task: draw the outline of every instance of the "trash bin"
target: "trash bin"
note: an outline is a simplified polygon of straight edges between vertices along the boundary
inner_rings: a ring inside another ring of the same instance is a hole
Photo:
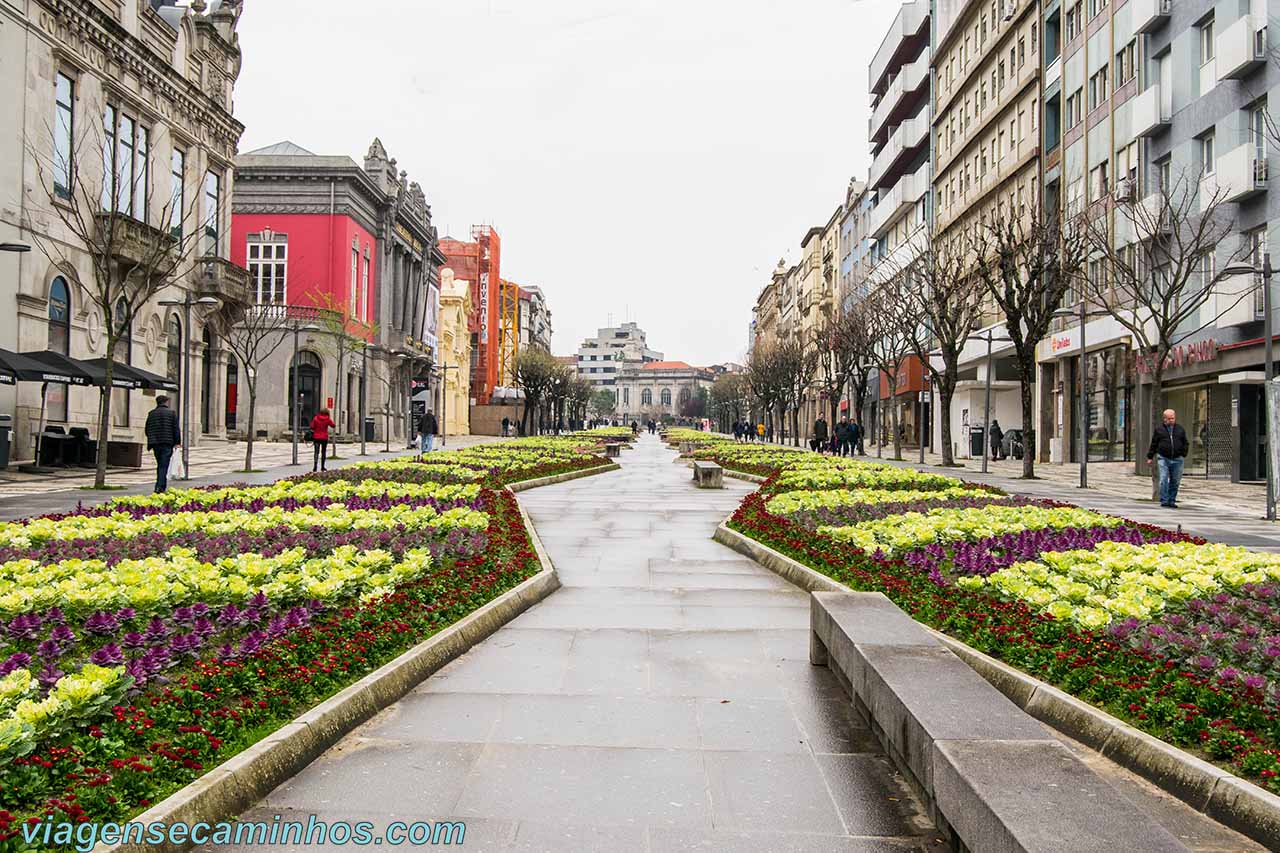
[[[375,426],[375,419],[372,417],[366,417],[364,421],[364,437],[366,441],[371,441],[375,440],[375,436],[374,432]]]
[[[0,469],[7,468],[10,458],[10,447],[12,431],[12,415],[0,414]]]
[[[970,426],[970,456],[973,458],[979,458],[985,455],[985,437],[986,431],[984,426]]]

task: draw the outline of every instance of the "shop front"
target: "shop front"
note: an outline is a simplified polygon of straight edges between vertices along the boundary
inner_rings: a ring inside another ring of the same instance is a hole
[[[1054,333],[1039,345],[1040,436],[1038,449],[1040,461],[1056,464],[1078,463],[1081,457],[1081,418],[1085,421],[1088,461],[1093,462],[1115,462],[1132,461],[1136,452],[1134,414],[1137,403],[1134,375],[1134,359],[1126,329],[1112,318],[1108,317],[1087,323],[1084,337],[1087,347],[1084,369],[1087,383],[1082,412],[1080,346],[1082,335],[1078,326]]]
[[[916,357],[909,357],[898,365],[895,388],[891,397],[888,376],[880,376],[878,432],[879,440],[882,444],[893,445],[893,429],[897,428],[900,444],[904,447],[919,448],[922,419],[926,446],[933,445],[930,421],[929,387],[924,366]]]

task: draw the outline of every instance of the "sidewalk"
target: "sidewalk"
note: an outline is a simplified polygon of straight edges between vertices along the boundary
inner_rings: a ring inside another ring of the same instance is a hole
[[[0,471],[0,521],[75,509],[77,504],[94,505],[120,496],[150,493],[155,481],[155,464],[152,454],[146,454],[142,469],[108,469],[107,485],[126,487],[119,490],[92,491],[94,471],[85,469],[74,469],[50,475],[22,474],[15,469]],[[265,484],[310,471],[313,450],[306,444],[299,444],[299,466],[292,466],[292,444],[276,442],[254,442],[254,474],[238,473],[244,462],[245,444],[219,441],[191,449],[191,480],[169,482],[172,487],[236,483]],[[368,455],[361,457],[359,443],[338,445],[339,459],[330,458],[327,465],[331,468],[413,454],[412,450],[392,441],[391,452],[384,452],[382,442],[371,442],[367,444]],[[449,436],[446,449],[457,449],[503,440],[496,436]]]

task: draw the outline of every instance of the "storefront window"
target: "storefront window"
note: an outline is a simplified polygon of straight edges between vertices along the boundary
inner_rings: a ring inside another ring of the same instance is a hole
[[[1125,348],[1118,346],[1090,353],[1087,360],[1088,370],[1088,444],[1090,461],[1128,461],[1132,459],[1132,444],[1130,432],[1130,406],[1131,390]]]

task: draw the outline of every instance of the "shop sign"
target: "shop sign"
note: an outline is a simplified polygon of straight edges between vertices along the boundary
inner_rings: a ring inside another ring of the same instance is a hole
[[[1051,338],[1051,352],[1056,353],[1060,351],[1074,347],[1074,343],[1070,335],[1056,335]]]
[[[488,310],[489,302],[489,273],[482,273],[480,276],[480,286],[479,290],[480,302],[479,312],[480,314],[480,341],[483,345],[488,343],[488,326],[489,314]]]
[[[1164,369],[1189,367],[1196,364],[1210,362],[1216,360],[1218,356],[1218,344],[1213,338],[1194,343],[1177,345],[1165,356]],[[1152,358],[1144,354],[1135,354],[1135,366],[1139,374],[1148,374],[1152,372]]]

